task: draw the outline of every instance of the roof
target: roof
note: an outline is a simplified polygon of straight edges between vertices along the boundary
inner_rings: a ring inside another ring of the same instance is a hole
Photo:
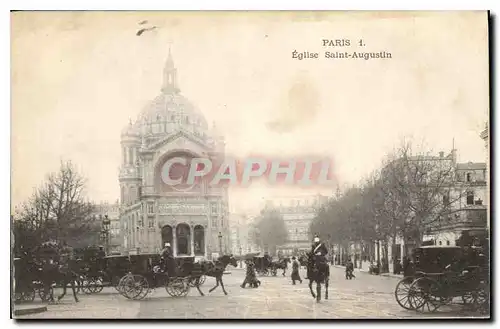
[[[470,162],[466,163],[457,163],[457,170],[486,170],[487,166],[486,167],[486,163],[479,162]]]

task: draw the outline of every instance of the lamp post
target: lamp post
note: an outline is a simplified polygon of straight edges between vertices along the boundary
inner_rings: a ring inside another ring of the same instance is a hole
[[[218,257],[222,256],[222,233],[220,232],[218,233],[219,243],[219,248],[220,256]]]
[[[240,268],[242,268],[242,262],[243,264],[242,259],[242,249],[241,244],[239,248],[240,260]]]
[[[108,215],[105,215],[102,223],[101,234],[101,240],[103,241],[106,254],[109,254],[109,245],[110,225],[110,221],[108,217]]]

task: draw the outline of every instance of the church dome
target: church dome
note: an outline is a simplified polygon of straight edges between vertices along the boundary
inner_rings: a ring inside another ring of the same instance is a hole
[[[160,95],[154,98],[143,110],[134,124],[127,128],[125,132],[127,136],[134,135],[138,132],[144,136],[166,135],[182,130],[192,134],[202,139],[206,139],[208,131],[208,124],[203,114],[185,97],[180,92],[177,82],[177,70],[174,65],[170,50],[167,61],[163,74],[163,84]]]

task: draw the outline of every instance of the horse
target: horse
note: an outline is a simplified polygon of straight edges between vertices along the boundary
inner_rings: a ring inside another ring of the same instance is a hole
[[[276,262],[272,262],[271,265],[274,269],[282,269],[283,271],[283,276],[287,275],[286,274],[286,270],[288,267],[288,263],[292,262],[291,261],[290,258],[286,257],[281,259]]]
[[[71,283],[71,286],[75,302],[79,302],[76,291],[75,286],[75,282],[78,282],[80,279],[80,275],[71,267],[69,262],[61,264],[46,262],[41,266],[41,280],[43,285],[44,293],[45,298],[50,302],[54,302],[53,290],[50,289],[53,283],[61,284],[63,288],[63,293],[58,297],[58,301],[62,299],[65,295],[67,290],[67,285]]]
[[[237,261],[233,255],[224,255],[215,261],[205,261],[193,264],[193,268],[191,269],[190,274],[194,279],[194,285],[197,289],[201,296],[205,296],[204,295],[200,288],[200,280],[202,275],[210,277],[214,277],[216,280],[216,285],[208,291],[210,293],[216,289],[220,284],[225,295],[227,295],[222,279],[223,274],[226,269],[227,265],[231,265],[234,267],[238,267]]]
[[[308,268],[308,272],[309,286],[312,297],[319,303],[321,299],[321,284],[324,283],[325,285],[325,299],[328,299],[328,290],[330,271],[328,264],[325,257],[316,255],[310,253],[308,257],[308,262],[307,266]],[[312,283],[316,281],[316,295],[312,289]]]

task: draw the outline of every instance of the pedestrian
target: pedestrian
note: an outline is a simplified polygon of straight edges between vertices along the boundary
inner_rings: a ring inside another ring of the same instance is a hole
[[[255,266],[252,261],[248,260],[246,263],[246,275],[244,280],[242,284],[241,285],[242,288],[245,288],[248,283],[251,287],[256,288],[260,285],[260,281],[256,278]]]
[[[354,265],[350,257],[349,258],[346,264],[345,275],[346,279],[350,279],[355,278],[355,275],[353,274],[354,270]]]
[[[292,275],[291,273],[292,284],[294,285],[296,284],[295,281],[300,281],[298,282],[302,283],[302,281],[300,277],[299,270],[300,265],[295,256],[293,256],[292,259]]]

